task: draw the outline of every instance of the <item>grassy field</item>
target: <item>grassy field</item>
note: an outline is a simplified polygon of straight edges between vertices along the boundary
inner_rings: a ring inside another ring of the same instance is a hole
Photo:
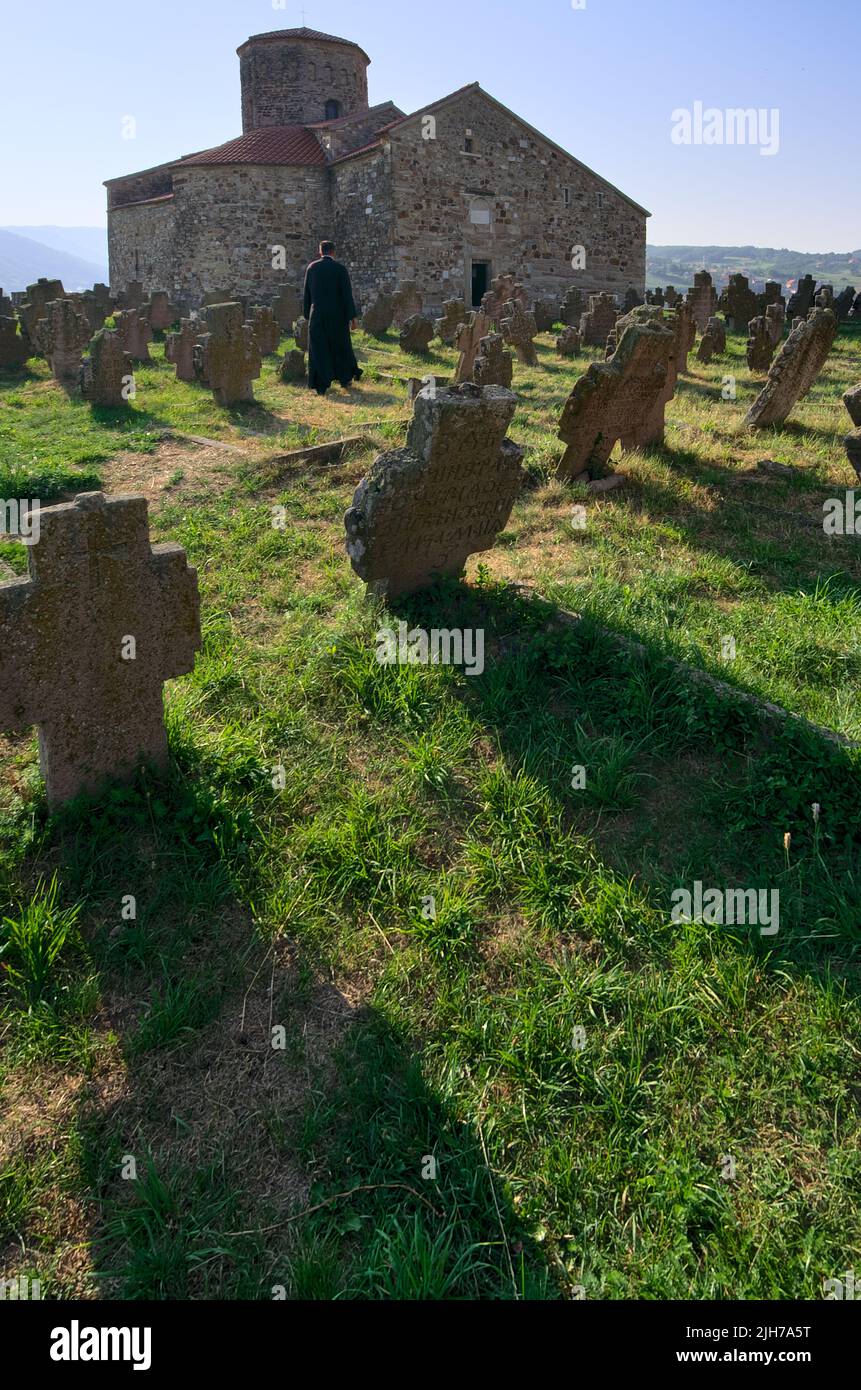
[[[466,576],[383,610],[368,605],[344,552],[342,515],[376,450],[401,444],[410,415],[403,387],[385,375],[449,370],[455,354],[442,348],[422,363],[357,334],[364,382],[322,400],[281,382],[268,358],[253,408],[223,412],[204,388],[175,382],[158,345],[127,413],[93,410],[58,390],[41,362],[0,380],[0,496],[54,499],[97,486],[149,496],[153,538],[179,540],[200,573],[204,643],[194,673],[167,688],[171,772],[48,817],[34,739],[0,739],[0,1273],[39,1278],[44,1298],[813,1299],[861,1257],[860,1119],[861,841],[861,576],[856,537],[825,537],[821,504],[854,484],[840,441],[850,423],[839,396],[861,377],[861,338],[842,333],[821,379],[783,428],[747,435],[740,422],[757,389],[739,337],[707,368],[694,361],[669,408],[666,446],[622,459],[627,486],[599,497],[553,479],[560,405],[589,358],[561,363],[543,335],[536,369],[516,367],[513,437],[525,447],[526,486],[494,551],[472,558]],[[483,627],[487,669],[477,678],[450,667],[378,665],[375,632],[402,619],[420,627]],[[694,883],[780,890],[780,932],[670,920],[671,893]],[[285,449],[359,431],[375,445],[333,467],[275,469],[265,461]],[[775,703],[803,718],[765,723],[733,690]],[[27,552],[11,539],[0,546],[0,561],[24,574]],[[765,457],[797,467],[785,478],[755,468]],[[189,445],[167,429],[233,446]],[[736,376],[737,400],[721,399],[724,375]],[[560,606],[583,616],[576,627],[558,622]],[[272,527],[273,506],[286,507],[286,529]]]

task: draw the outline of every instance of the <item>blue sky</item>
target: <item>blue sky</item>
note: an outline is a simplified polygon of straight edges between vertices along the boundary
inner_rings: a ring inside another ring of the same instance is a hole
[[[304,0],[306,25],[358,41],[370,54],[370,102],[391,99],[408,111],[473,80],[652,211],[647,238],[653,243],[774,245],[806,251],[844,251],[861,247],[861,88],[856,71],[861,42],[861,0],[719,0],[588,0],[576,10],[571,0],[431,0]],[[249,34],[302,24],[302,0],[148,0],[136,6],[106,0],[5,5],[0,30],[3,71],[0,225],[101,225],[105,219],[102,180],[227,140],[241,132],[237,48]],[[779,149],[771,156],[748,144],[675,144],[672,112],[693,109],[697,100],[706,108],[750,108],[779,111]],[[135,139],[123,139],[124,117],[136,120]]]

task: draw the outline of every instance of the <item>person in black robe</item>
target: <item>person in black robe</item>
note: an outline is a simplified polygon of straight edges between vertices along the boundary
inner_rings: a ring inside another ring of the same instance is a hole
[[[353,350],[350,334],[358,318],[349,273],[344,265],[334,259],[334,243],[324,240],[320,245],[320,257],[306,268],[303,296],[303,313],[309,324],[309,360],[308,385],[320,395],[324,395],[335,379],[347,390],[352,380],[363,377]]]

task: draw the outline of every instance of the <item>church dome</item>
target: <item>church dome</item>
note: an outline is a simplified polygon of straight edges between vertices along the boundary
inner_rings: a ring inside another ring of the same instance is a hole
[[[265,127],[313,124],[362,112],[368,110],[367,68],[371,59],[358,45],[346,39],[302,27],[265,33],[250,37],[239,47],[243,129],[244,133]]]

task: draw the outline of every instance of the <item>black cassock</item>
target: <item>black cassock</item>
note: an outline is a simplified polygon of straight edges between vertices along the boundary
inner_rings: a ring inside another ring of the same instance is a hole
[[[304,315],[309,323],[309,386],[319,394],[324,394],[335,379],[346,388],[353,379],[360,379],[362,375],[353,350],[350,332],[350,321],[358,317],[349,274],[345,266],[330,256],[323,256],[307,267],[304,285]]]

